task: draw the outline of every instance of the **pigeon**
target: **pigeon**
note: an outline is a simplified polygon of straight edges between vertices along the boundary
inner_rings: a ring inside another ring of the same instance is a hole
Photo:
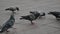
[[[47,13],[50,14],[51,14],[57,18],[60,18],[60,12],[54,11],[52,12]]]
[[[19,11],[19,7],[11,7],[4,9],[7,11],[8,10],[13,12],[17,10],[18,11]]]
[[[23,19],[31,21],[31,22],[31,24],[35,24],[32,22],[34,20],[36,20],[39,15],[40,14],[33,15],[35,14],[29,14],[31,15],[21,16],[20,20]]]
[[[39,18],[43,16],[45,16],[45,12],[38,11],[40,12],[36,11],[30,11],[31,14],[35,14],[33,15],[40,17]],[[36,14],[39,14],[39,16],[37,15]]]
[[[11,29],[14,24],[15,20],[13,13],[8,20],[3,24],[0,30],[0,33],[2,33],[6,31],[9,32],[7,31],[10,27]]]

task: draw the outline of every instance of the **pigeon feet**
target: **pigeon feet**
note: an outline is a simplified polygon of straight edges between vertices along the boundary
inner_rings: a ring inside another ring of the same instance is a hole
[[[12,28],[15,29],[17,28]]]
[[[41,16],[38,17],[39,19],[43,17]]]
[[[9,32],[8,30],[7,32]]]
[[[31,22],[32,25],[35,23]]]

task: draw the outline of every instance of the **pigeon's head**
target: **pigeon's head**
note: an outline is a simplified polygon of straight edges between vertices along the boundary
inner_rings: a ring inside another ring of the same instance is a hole
[[[52,14],[52,12],[47,13],[50,14]]]
[[[40,13],[41,16],[45,16],[46,15],[45,12]]]
[[[20,8],[16,7],[17,11],[19,11],[19,9]]]

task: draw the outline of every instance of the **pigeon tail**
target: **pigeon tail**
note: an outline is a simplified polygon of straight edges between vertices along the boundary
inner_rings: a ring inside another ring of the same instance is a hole
[[[5,9],[6,11],[10,9]]]
[[[29,20],[29,15],[27,16],[21,16],[20,20],[21,19],[24,19]]]

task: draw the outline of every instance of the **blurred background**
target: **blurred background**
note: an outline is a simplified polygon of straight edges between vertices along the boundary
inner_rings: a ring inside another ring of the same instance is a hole
[[[16,29],[11,29],[9,30],[10,32],[7,33],[7,34],[60,34],[60,21],[57,21],[56,18],[54,16],[46,14],[46,16],[40,19],[38,19],[34,21],[35,22],[35,25],[30,25],[30,22],[25,20],[19,20],[19,19],[21,15],[26,15],[29,14],[29,11],[32,11],[32,10],[38,10],[38,11],[42,11],[42,12],[48,13],[49,11],[53,11],[53,10],[60,11],[60,0],[0,0],[0,25],[1,25],[6,22],[9,18],[11,14],[11,12],[10,11],[6,11],[4,9],[7,8],[7,7],[16,6],[19,7],[20,10],[19,12],[16,12],[17,14],[15,15],[15,19],[16,19],[15,25],[13,27],[15,27]],[[2,34],[6,34],[5,32],[3,33]],[[1,34],[1,33],[0,34]]]

